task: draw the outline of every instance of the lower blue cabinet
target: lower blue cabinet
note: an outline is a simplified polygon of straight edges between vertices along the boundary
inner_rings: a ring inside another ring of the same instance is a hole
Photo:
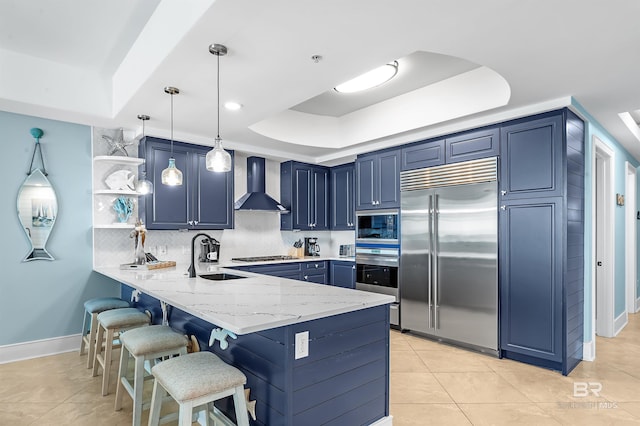
[[[356,275],[355,262],[351,261],[330,261],[330,267],[331,285],[341,287],[355,289],[355,281]]]

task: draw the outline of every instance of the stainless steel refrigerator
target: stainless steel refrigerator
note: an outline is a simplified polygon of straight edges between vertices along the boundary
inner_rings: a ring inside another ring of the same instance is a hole
[[[497,203],[497,158],[490,158],[415,170],[401,172],[401,253],[399,287],[401,303],[401,328],[431,336],[440,340],[452,342],[497,355],[498,347]]]

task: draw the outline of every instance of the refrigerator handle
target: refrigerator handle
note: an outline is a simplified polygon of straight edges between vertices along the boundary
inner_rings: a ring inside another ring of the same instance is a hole
[[[439,329],[439,273],[438,269],[439,263],[438,236],[439,231],[438,228],[439,204],[439,196],[436,192],[434,196],[433,221],[433,230],[432,235],[433,241],[432,246],[433,270],[433,296],[434,316],[433,314],[434,322],[434,329]]]
[[[429,329],[433,328],[433,304],[432,295],[433,281],[432,277],[433,271],[433,205],[433,196],[429,194],[428,201],[428,228],[429,234],[428,242],[429,246],[428,257],[428,272],[427,276],[428,304],[428,323],[427,325]]]

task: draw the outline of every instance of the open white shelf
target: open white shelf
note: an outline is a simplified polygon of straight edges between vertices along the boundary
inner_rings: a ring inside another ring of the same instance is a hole
[[[97,156],[93,158],[95,162],[101,162],[118,164],[122,164],[139,165],[143,164],[145,160],[141,158],[132,157],[116,156]]]
[[[110,224],[100,224],[94,225],[94,228],[99,229],[134,229],[135,225],[134,224],[126,223],[112,223]]]
[[[136,196],[140,196],[141,194],[137,192],[130,190],[116,190],[104,189],[102,190],[95,190],[94,193],[96,195],[123,195]]]

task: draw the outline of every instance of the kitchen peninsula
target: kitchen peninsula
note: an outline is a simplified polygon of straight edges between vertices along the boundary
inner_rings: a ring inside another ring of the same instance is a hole
[[[171,327],[187,334],[196,336],[203,350],[211,350],[227,362],[241,369],[247,377],[247,388],[251,388],[250,399],[256,401],[256,425],[299,425],[322,424],[369,425],[389,418],[389,303],[393,302],[393,297],[372,293],[263,275],[221,267],[209,267],[206,274],[229,274],[239,278],[223,280],[208,280],[202,277],[186,278],[182,267],[149,271],[121,270],[117,267],[98,267],[96,271],[123,284],[122,297],[129,298],[135,289],[141,293],[136,306],[151,310],[155,324],[162,323],[161,301],[171,306],[168,317]],[[237,339],[227,338],[228,347],[224,351],[216,340],[209,348],[209,335],[214,328],[222,328],[237,335]],[[304,351],[299,342],[296,348],[296,334],[303,339],[308,331],[308,356],[302,356]],[[231,417],[230,399],[217,406]]]

